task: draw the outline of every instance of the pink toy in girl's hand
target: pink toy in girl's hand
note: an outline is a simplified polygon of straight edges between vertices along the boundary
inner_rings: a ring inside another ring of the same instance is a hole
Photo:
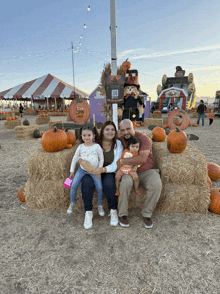
[[[64,185],[66,188],[70,188],[71,186],[72,178],[70,177],[66,179],[64,183]]]

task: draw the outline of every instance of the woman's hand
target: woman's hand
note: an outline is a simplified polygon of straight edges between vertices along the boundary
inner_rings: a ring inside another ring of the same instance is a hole
[[[93,174],[96,176],[100,176],[102,172],[102,168],[97,168],[93,170],[92,173]]]
[[[71,172],[70,174],[70,178],[73,179],[74,177],[74,172]]]

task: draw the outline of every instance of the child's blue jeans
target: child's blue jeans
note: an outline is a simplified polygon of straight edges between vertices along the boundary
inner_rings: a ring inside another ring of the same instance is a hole
[[[77,190],[83,177],[87,174],[89,174],[93,179],[97,193],[97,197],[98,201],[97,200],[97,205],[102,205],[103,199],[103,193],[101,177],[97,179],[95,176],[96,175],[91,174],[79,167],[73,179],[71,184],[70,197],[70,201],[76,203],[76,198]]]

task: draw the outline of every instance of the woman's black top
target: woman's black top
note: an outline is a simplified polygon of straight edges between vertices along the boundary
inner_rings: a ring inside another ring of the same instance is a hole
[[[113,162],[114,158],[114,151],[111,150],[107,152],[103,151],[104,159],[104,163],[103,165],[104,167],[109,165]]]

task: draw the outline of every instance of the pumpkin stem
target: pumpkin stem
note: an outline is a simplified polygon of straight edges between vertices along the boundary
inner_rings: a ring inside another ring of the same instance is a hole
[[[180,129],[176,127],[176,131],[177,133],[182,131],[178,130]]]
[[[67,128],[66,127],[65,132],[68,132],[69,130],[69,128]]]
[[[56,133],[57,131],[57,127],[55,125],[54,128],[53,132]]]
[[[129,58],[128,58],[124,61],[127,62]]]

